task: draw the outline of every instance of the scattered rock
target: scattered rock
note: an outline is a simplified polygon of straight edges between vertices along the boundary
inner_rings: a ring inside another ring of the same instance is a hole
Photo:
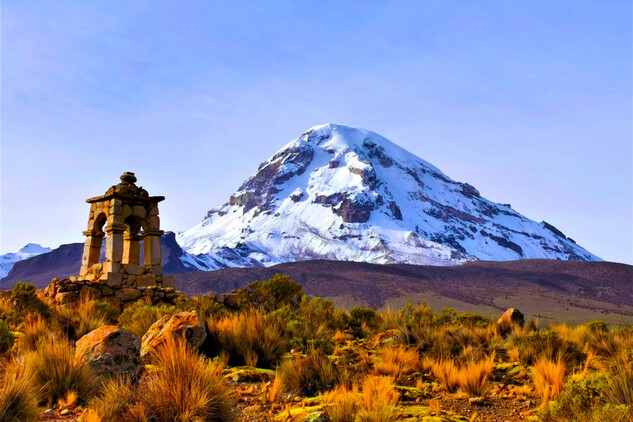
[[[171,336],[175,339],[183,339],[187,341],[192,348],[197,349],[203,344],[207,336],[204,324],[200,316],[194,311],[177,313],[172,316],[164,316],[152,325],[142,339],[141,356],[147,355],[150,351],[155,349],[163,343],[164,343],[166,338]]]
[[[113,325],[106,325],[98,328],[85,335],[78,340],[76,345],[75,360],[82,365],[88,365],[96,376],[129,377],[133,380],[138,380],[143,370],[143,363],[140,358],[141,341],[137,335]]]
[[[500,318],[498,319],[497,324],[512,324],[517,325],[523,327],[525,322],[524,316],[518,309],[514,308],[510,308],[502,314]]]

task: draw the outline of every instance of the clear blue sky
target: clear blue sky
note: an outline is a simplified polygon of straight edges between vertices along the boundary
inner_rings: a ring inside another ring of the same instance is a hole
[[[507,204],[536,221],[547,220],[604,260],[633,263],[632,5],[630,1],[311,1],[25,1],[2,1],[1,252],[7,252],[32,241],[51,246],[81,240],[89,209],[84,199],[103,193],[126,169],[137,173],[141,185],[168,198],[161,209],[163,229],[181,231],[199,222],[207,209],[220,205],[260,163],[312,125],[331,122],[372,129],[440,168],[453,179],[473,184],[489,199]]]

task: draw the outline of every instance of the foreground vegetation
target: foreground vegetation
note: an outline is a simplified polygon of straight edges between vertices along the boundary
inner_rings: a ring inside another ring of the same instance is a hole
[[[88,421],[159,421],[302,420],[338,422],[416,420],[438,421],[517,420],[554,421],[633,421],[633,326],[613,328],[599,321],[573,327],[562,324],[542,328],[533,322],[494,322],[482,316],[446,310],[437,313],[424,304],[380,312],[368,308],[338,309],[327,299],[306,297],[299,285],[280,275],[236,292],[236,305],[230,309],[209,297],[180,298],[175,306],[156,306],[140,301],[120,312],[108,304],[85,297],[72,307],[50,306],[43,302],[33,286],[19,282],[0,302],[0,422],[43,420],[47,417]],[[101,325],[114,324],[141,336],[162,316],[196,310],[205,323],[208,338],[198,351],[177,338],[152,351],[140,380],[97,376],[74,360],[75,341]]]

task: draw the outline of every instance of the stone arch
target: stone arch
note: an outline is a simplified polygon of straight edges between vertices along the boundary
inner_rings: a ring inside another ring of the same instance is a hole
[[[123,254],[122,263],[125,264],[140,265],[140,254],[141,242],[143,242],[143,232],[146,230],[147,226],[143,218],[132,213],[127,216],[124,220],[124,224],[126,227],[123,237]]]

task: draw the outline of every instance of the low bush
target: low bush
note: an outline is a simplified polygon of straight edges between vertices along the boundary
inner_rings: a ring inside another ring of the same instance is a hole
[[[29,311],[37,313],[43,316],[49,316],[49,309],[38,297],[36,288],[33,284],[22,282],[17,282],[12,288],[10,296],[10,301],[18,317],[25,312]]]
[[[303,294],[302,286],[292,280],[286,275],[276,274],[271,279],[263,281],[256,281],[249,284],[247,289],[243,289],[238,292],[238,305],[243,309],[254,308],[266,312],[271,312],[282,308],[286,306],[293,308],[298,308],[300,304]]]
[[[349,315],[346,319],[346,324],[356,338],[363,338],[369,336],[377,327],[379,323],[379,317],[376,311],[367,307],[355,307],[350,309]]]

